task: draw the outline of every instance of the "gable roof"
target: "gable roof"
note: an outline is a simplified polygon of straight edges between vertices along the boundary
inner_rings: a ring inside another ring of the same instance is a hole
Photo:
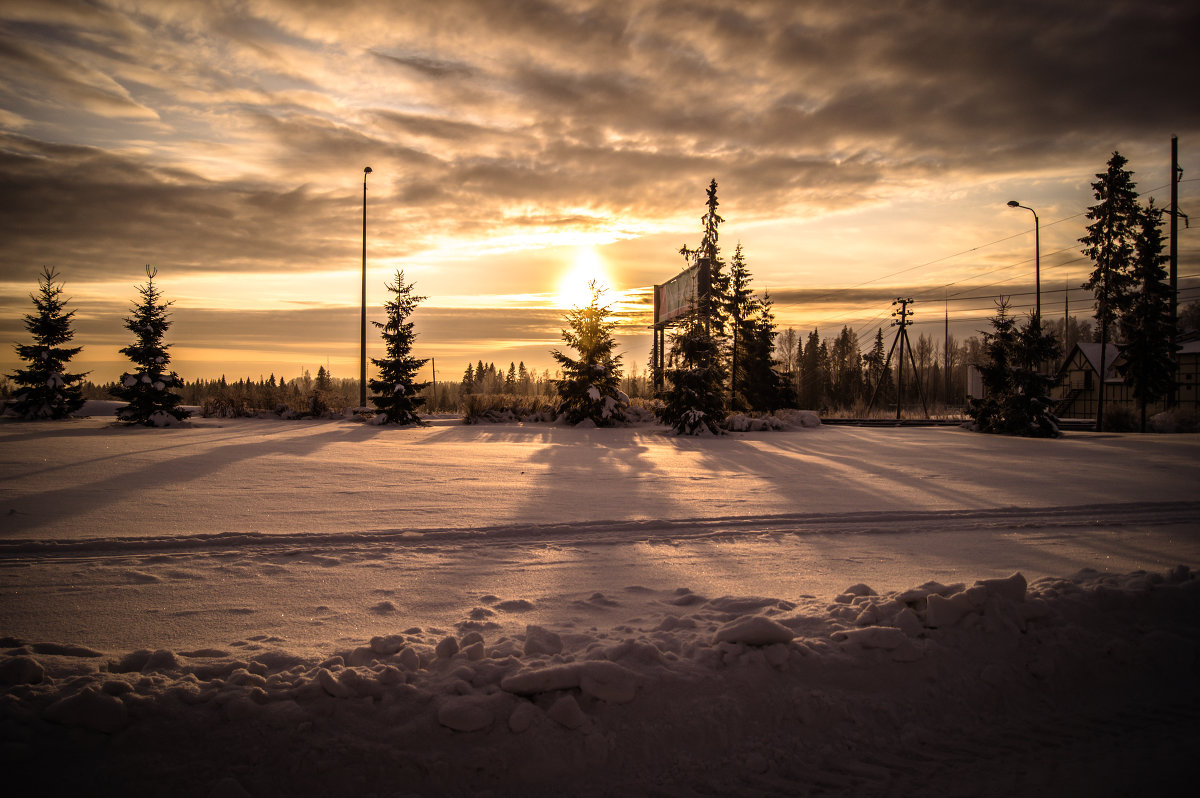
[[[1100,367],[1102,345],[1098,343],[1076,343],[1075,348],[1079,350],[1095,373],[1099,373]],[[1120,382],[1122,377],[1114,370],[1114,365],[1120,353],[1119,347],[1114,344],[1106,344],[1107,350],[1105,357],[1105,363],[1107,374],[1104,382]]]

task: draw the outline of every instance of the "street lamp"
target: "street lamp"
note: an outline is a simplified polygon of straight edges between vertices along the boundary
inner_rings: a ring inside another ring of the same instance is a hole
[[[1022,205],[1017,200],[1012,200],[1007,203],[1008,207],[1017,208],[1023,208],[1030,211],[1033,215],[1035,220],[1035,255],[1036,305],[1035,316],[1039,329],[1041,324],[1040,272],[1040,222],[1037,214],[1032,208]]]
[[[363,232],[362,255],[361,306],[360,374],[360,398],[359,407],[366,408],[366,237],[367,205],[367,175],[374,171],[367,165],[364,169],[363,192]]]

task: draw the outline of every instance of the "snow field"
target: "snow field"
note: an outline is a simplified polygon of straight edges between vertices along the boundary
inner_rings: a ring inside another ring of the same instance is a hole
[[[1174,795],[1196,780],[1191,756],[1200,744],[1200,628],[1198,436],[1073,435],[1059,441],[1011,440],[947,429],[800,428],[681,440],[655,427],[587,430],[544,424],[387,430],[350,423],[197,420],[184,428],[117,430],[107,418],[0,425],[0,751],[5,785],[41,794],[229,796],[898,795]]]

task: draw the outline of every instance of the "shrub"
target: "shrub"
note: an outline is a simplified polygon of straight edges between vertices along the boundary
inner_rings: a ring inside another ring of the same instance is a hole
[[[1110,432],[1134,432],[1140,430],[1140,424],[1138,416],[1134,409],[1125,405],[1113,404],[1106,407],[1104,414],[1104,430]]]
[[[553,397],[525,396],[510,394],[491,394],[471,393],[462,397],[461,404],[462,420],[464,424],[518,422],[547,422],[556,420],[556,405]]]

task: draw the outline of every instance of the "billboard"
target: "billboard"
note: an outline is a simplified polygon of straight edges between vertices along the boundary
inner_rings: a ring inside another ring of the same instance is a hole
[[[699,282],[699,266],[693,266],[665,283],[655,286],[654,304],[655,310],[654,325],[665,324],[686,315],[692,311],[700,289]]]

